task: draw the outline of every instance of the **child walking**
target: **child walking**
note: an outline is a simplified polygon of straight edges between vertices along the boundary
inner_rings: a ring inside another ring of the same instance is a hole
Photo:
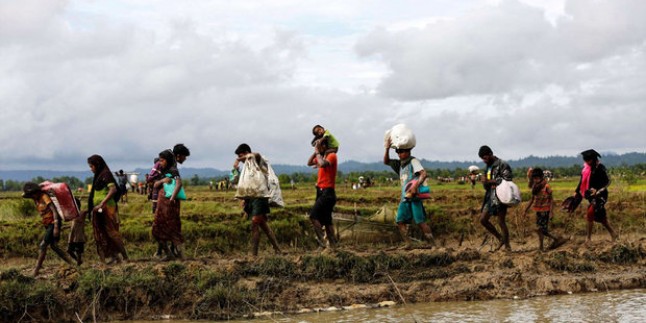
[[[550,186],[545,179],[543,174],[543,170],[539,168],[534,168],[531,172],[531,177],[530,186],[532,190],[532,197],[524,212],[525,217],[530,209],[533,205],[533,209],[536,213],[536,218],[537,232],[539,240],[539,250],[544,252],[544,236],[550,237],[553,241],[549,247],[550,250],[556,248],[566,242],[565,238],[551,234],[548,229],[549,220],[553,217],[553,204],[552,191]]]
[[[88,212],[81,212],[81,215],[73,221],[72,225],[68,239],[68,247],[67,251],[70,256],[77,261],[77,265],[79,266],[83,263],[82,256],[84,252],[84,248],[86,240],[85,229],[85,219]],[[80,210],[81,207],[81,203],[80,199],[76,198],[77,205]]]
[[[38,276],[46,255],[48,246],[62,259],[72,266],[73,262],[70,258],[57,244],[60,238],[60,234],[62,223],[62,218],[56,209],[51,198],[46,193],[41,190],[39,184],[28,182],[24,184],[22,198],[32,198],[41,217],[43,225],[45,228],[45,235],[39,245],[39,254],[36,267],[33,273],[35,277]]]

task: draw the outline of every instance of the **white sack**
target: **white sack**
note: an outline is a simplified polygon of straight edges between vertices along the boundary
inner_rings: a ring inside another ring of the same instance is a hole
[[[268,160],[263,158],[263,159],[267,165],[268,171],[269,198],[269,202],[271,206],[275,206],[284,207],[285,205],[282,195],[282,190],[281,192],[279,180]]]
[[[255,156],[249,153],[249,157],[245,161],[239,180],[235,197],[240,199],[247,198],[265,198],[269,197],[268,175],[261,168],[256,161]]]
[[[501,184],[496,187],[495,192],[496,190],[496,195],[500,202],[506,205],[513,206],[518,205],[521,201],[521,196],[520,191],[518,187],[514,182],[510,181],[503,180]]]
[[[410,149],[415,147],[416,143],[416,139],[413,131],[404,124],[398,124],[385,132],[384,140],[385,145],[390,137],[391,141],[391,148],[400,149]]]

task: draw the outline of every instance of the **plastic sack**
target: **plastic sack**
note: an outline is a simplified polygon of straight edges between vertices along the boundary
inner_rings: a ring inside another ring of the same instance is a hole
[[[240,174],[235,198],[243,199],[246,198],[270,198],[268,180],[268,174],[258,164],[254,155],[250,154],[248,158],[245,161],[244,166]]]
[[[70,221],[80,217],[80,210],[69,187],[66,183],[54,183],[47,181],[40,184],[39,185],[42,191],[46,193],[51,199],[57,211],[64,221]]]
[[[176,187],[176,181],[173,177],[172,179],[170,173],[165,176],[171,178],[171,182],[169,183],[164,183],[163,186],[164,191],[165,195],[166,198],[170,198],[174,192]],[[181,186],[178,193],[177,192],[176,198],[179,200],[186,200],[187,198],[183,186]]]
[[[502,183],[496,187],[495,191],[498,199],[501,203],[509,206],[513,206],[518,205],[521,201],[521,196],[520,191],[518,187],[514,182],[510,181],[502,180]]]
[[[267,165],[268,171],[268,175],[267,180],[268,178],[269,194],[269,200],[270,206],[284,207],[285,205],[282,195],[282,190],[281,192],[279,180],[268,160],[263,158],[264,161]]]
[[[404,124],[398,124],[385,132],[384,140],[385,144],[387,143],[389,138],[391,141],[391,148],[400,149],[411,149],[415,147],[416,143],[416,139],[413,131]]]

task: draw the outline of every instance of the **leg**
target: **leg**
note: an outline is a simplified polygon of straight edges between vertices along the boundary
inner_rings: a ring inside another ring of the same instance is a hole
[[[315,233],[316,235],[316,239],[319,246],[319,247],[324,248],[326,247],[325,242],[324,244],[323,230],[322,226],[319,221],[311,217],[310,218]]]
[[[507,208],[505,207],[500,206],[498,210],[498,222],[502,232],[502,241],[504,244],[506,250],[509,251],[511,250],[509,235],[509,232],[506,223],[506,218]]]
[[[544,236],[543,232],[540,228],[536,230],[537,232],[538,237],[539,241],[539,249],[540,251],[544,251],[544,243],[543,245],[544,240]]]
[[[256,255],[257,257],[259,244],[260,236],[260,229],[258,224],[252,222],[252,254],[255,258]]]
[[[275,235],[265,220],[263,219],[262,223],[260,223],[260,228],[264,231],[277,254],[281,254],[282,252],[277,242]]]
[[[336,249],[336,241],[334,227],[332,223],[325,225],[326,235],[331,249]]]
[[[70,256],[66,253],[55,243],[54,243],[50,245],[53,251],[62,259],[66,262],[71,265],[73,265],[73,261]]]
[[[435,245],[434,238],[431,231],[430,226],[426,223],[427,219],[425,210],[421,201],[412,201],[409,203],[413,218],[416,224],[418,224],[424,235],[425,240],[427,240],[431,245]]]
[[[610,225],[607,219],[607,218],[602,222],[601,222],[602,224],[606,229],[610,235],[613,242],[614,242],[617,240],[618,236]]]
[[[408,235],[408,228],[407,224],[402,222],[398,222],[397,225],[401,236],[404,242],[404,248],[406,249],[410,249],[411,247],[411,243],[410,238]]]
[[[487,210],[483,210],[483,211],[480,216],[480,221],[481,225],[497,238],[498,240],[502,242],[502,238],[500,234],[496,229],[490,222],[489,220],[491,216]]]
[[[34,277],[38,276],[46,255],[46,248],[40,248],[36,267],[34,270]]]
[[[431,231],[430,226],[426,223],[420,223],[419,226],[423,233],[425,238],[429,243],[430,245],[435,246],[435,241]]]
[[[589,221],[588,219],[587,224],[587,234],[586,243],[590,243],[591,242],[591,238],[593,226],[593,221]]]

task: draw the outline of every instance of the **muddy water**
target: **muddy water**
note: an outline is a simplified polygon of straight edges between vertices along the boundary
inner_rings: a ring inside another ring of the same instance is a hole
[[[541,297],[524,300],[503,300],[468,302],[443,302],[424,304],[415,304],[390,308],[317,313],[291,316],[276,316],[272,319],[267,318],[252,321],[261,323],[274,322],[315,323],[324,322],[479,322],[646,322],[646,290],[635,290],[592,293],[584,294]]]

